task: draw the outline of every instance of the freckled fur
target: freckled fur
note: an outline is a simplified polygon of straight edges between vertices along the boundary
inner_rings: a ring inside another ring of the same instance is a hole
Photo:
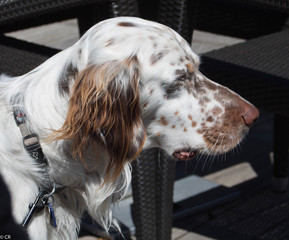
[[[156,53],[152,54],[151,59],[151,65],[153,65],[157,63],[158,62],[168,54],[168,51],[164,50],[163,51]]]

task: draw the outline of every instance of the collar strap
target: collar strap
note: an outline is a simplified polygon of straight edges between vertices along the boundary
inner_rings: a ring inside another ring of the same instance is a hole
[[[30,132],[27,128],[25,124],[26,122],[26,115],[23,110],[20,109],[15,107],[13,110],[16,123],[19,128],[23,138],[23,144],[25,149],[31,156],[33,158],[40,164],[45,164],[46,168],[48,165],[48,163],[46,158],[44,154],[43,153],[39,140],[38,136],[35,134]]]
[[[49,199],[55,193],[56,187],[55,183],[50,179],[48,167],[48,162],[42,150],[37,134],[31,132],[26,126],[26,115],[24,111],[20,108],[14,107],[13,112],[16,123],[19,128],[23,138],[23,145],[25,149],[38,164],[40,164],[42,172],[48,178],[49,182],[49,186],[39,186],[39,193],[34,202],[29,205],[29,210],[26,216],[23,221],[22,226],[26,228],[28,227],[30,221],[35,213],[40,211],[44,209],[44,207],[48,207],[50,214],[51,222],[54,227],[56,227],[56,220],[54,215],[54,211],[50,202],[49,203]],[[44,168],[41,167],[44,166]]]

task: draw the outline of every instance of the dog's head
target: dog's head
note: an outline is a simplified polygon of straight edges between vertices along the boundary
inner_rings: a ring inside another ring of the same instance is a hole
[[[70,97],[68,113],[64,125],[58,132],[58,138],[70,138],[74,140],[73,148],[76,155],[82,156],[90,141],[96,141],[104,147],[110,156],[108,171],[113,171],[113,178],[118,175],[127,160],[136,158],[142,148],[159,147],[181,160],[190,159],[198,152],[213,154],[223,153],[231,149],[240,142],[258,116],[258,110],[252,105],[230,90],[211,81],[199,72],[199,58],[194,54],[189,46],[177,33],[165,26],[135,18],[118,18],[105,21],[97,25],[87,32],[76,45],[77,53],[69,66],[74,70],[74,80],[66,92]]]

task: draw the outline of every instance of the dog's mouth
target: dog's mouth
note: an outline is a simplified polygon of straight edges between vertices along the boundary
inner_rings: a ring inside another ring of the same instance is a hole
[[[184,148],[186,149],[177,150],[172,154],[175,159],[176,157],[176,159],[184,161],[193,159],[197,154],[198,152],[196,150],[189,148]]]

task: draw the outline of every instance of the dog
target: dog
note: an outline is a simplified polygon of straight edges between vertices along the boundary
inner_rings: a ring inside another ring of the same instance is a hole
[[[18,223],[25,225],[32,240],[63,239],[77,239],[81,217],[85,211],[107,230],[113,225],[117,225],[111,214],[111,206],[125,194],[131,179],[130,161],[135,160],[142,150],[154,147],[160,147],[175,158],[181,160],[190,160],[198,154],[222,154],[232,149],[242,140],[260,114],[254,106],[227,88],[211,81],[199,71],[200,60],[184,39],[169,27],[153,22],[131,17],[119,17],[100,22],[87,31],[74,45],[59,53],[23,76],[11,77],[3,74],[0,78],[0,99],[1,103],[0,126],[0,172],[9,188],[12,198],[13,215]]]

